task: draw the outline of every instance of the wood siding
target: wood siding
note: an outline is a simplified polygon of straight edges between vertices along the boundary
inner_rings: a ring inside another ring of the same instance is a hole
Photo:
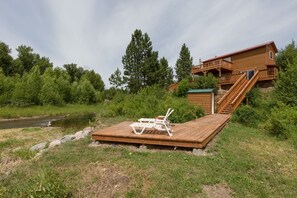
[[[193,104],[200,106],[201,106],[205,113],[206,114],[212,114],[212,93],[189,93],[188,96],[188,101]]]

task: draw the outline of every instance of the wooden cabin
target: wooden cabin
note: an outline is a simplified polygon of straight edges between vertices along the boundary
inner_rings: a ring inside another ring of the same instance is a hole
[[[278,51],[274,42],[272,41],[266,43],[248,48],[231,53],[219,56],[203,61],[202,64],[197,65],[192,68],[192,75],[205,75],[210,72],[219,78],[220,87],[224,89],[229,89],[240,77],[243,73],[247,73],[247,76],[252,76],[255,70],[259,71],[259,78],[257,84],[264,87],[272,86],[272,81],[276,79],[278,70],[276,64],[275,60],[275,56]]]

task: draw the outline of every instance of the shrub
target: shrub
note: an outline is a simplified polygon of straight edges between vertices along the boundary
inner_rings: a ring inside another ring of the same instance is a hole
[[[214,74],[209,73],[208,75],[204,76],[198,76],[194,78],[194,82],[192,83],[191,88],[196,89],[206,89],[211,88],[215,89],[215,93],[218,89],[218,80],[217,78],[212,75]]]
[[[259,88],[254,88],[248,92],[246,96],[247,99],[250,106],[251,105],[253,107],[259,106],[261,103],[261,94]]]
[[[197,118],[203,116],[203,111],[200,107],[189,104],[187,100],[183,98],[178,98],[171,95],[166,92],[162,89],[156,86],[153,86],[142,89],[138,94],[132,94],[118,93],[114,98],[110,104],[108,104],[108,108],[117,116],[126,116],[130,118],[136,119],[142,117],[155,117],[159,115],[164,115],[168,108],[172,108],[176,111],[168,118],[173,122],[183,122]],[[113,114],[110,111],[108,114],[109,115]]]
[[[185,78],[179,82],[178,86],[179,87],[174,90],[174,95],[180,97],[184,97],[186,96],[188,91],[190,88],[190,83],[188,78]]]
[[[297,109],[283,105],[279,107],[274,109],[273,109],[269,118],[265,124],[265,129],[271,134],[284,138],[293,138],[296,142],[297,132]]]
[[[233,121],[237,122],[246,126],[253,127],[257,127],[259,123],[263,118],[262,118],[260,113],[254,108],[250,106],[246,105],[244,105],[240,107],[233,113],[232,117],[232,121]]]

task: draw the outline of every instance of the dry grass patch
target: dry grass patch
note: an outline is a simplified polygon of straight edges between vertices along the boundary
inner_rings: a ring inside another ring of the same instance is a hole
[[[92,163],[86,166],[79,176],[81,179],[81,185],[77,188],[77,192],[74,197],[122,197],[128,190],[132,182],[130,177],[119,167],[116,165],[107,165],[96,163]]]
[[[234,197],[234,193],[232,189],[226,184],[216,184],[214,185],[205,185],[201,188],[203,188],[203,192],[208,196],[206,197],[213,198],[230,198]]]

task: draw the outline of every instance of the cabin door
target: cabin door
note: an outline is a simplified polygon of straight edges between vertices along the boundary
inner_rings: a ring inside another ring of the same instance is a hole
[[[247,80],[250,80],[254,75],[255,71],[253,70],[248,70],[247,73]]]

